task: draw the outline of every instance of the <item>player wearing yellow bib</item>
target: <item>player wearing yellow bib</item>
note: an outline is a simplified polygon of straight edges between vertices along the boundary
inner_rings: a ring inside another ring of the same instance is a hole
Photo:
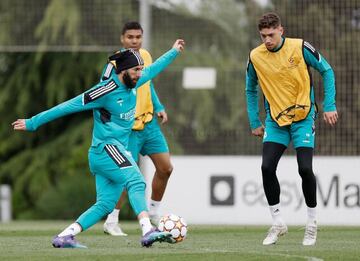
[[[274,13],[267,13],[259,21],[258,27],[263,44],[252,50],[250,54],[246,77],[246,90],[248,115],[253,135],[263,138],[262,166],[261,165],[264,190],[273,220],[273,224],[263,242],[264,246],[277,243],[278,237],[287,233],[287,227],[281,216],[280,201],[280,186],[276,174],[277,165],[283,153],[291,141],[296,150],[299,173],[302,179],[302,188],[307,208],[308,218],[303,243],[307,246],[315,244],[317,235],[316,210],[316,179],[312,169],[313,151],[315,139],[315,119],[317,113],[313,87],[309,67],[316,69],[322,76],[324,83],[324,101],[323,105],[325,122],[332,126],[336,124],[338,117],[335,102],[335,82],[333,70],[322,55],[307,42],[301,39],[286,38],[282,36],[283,32],[279,16]],[[258,98],[257,89],[259,85],[265,97],[265,108],[266,112],[265,129],[259,118]]]
[[[157,225],[159,218],[159,211],[160,203],[164,194],[165,189],[173,168],[170,161],[170,156],[168,146],[165,138],[159,126],[158,119],[161,119],[162,124],[167,123],[167,115],[162,104],[160,102],[153,85],[152,81],[148,81],[137,90],[136,110],[135,115],[135,121],[129,141],[128,149],[131,153],[135,161],[138,162],[138,157],[139,153],[149,156],[153,162],[156,170],[152,183],[152,193],[149,208],[149,213],[152,224]],[[124,24],[121,36],[121,41],[122,47],[126,49],[131,48],[138,51],[144,61],[144,68],[152,64],[152,58],[149,52],[141,48],[142,44],[143,29],[138,22],[129,22]],[[113,212],[109,214],[104,224],[104,232],[114,236],[126,236],[118,224],[118,219],[121,207],[127,194],[123,192]],[[109,63],[104,69],[101,80],[105,80],[114,73],[113,64]]]

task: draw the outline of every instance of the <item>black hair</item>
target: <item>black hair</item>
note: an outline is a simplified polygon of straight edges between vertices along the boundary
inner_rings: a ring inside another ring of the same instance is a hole
[[[130,22],[126,22],[123,26],[122,31],[122,35],[123,35],[127,32],[125,31],[132,30],[141,30],[142,34],[143,33],[143,29],[140,24],[139,22],[135,21],[128,21]]]

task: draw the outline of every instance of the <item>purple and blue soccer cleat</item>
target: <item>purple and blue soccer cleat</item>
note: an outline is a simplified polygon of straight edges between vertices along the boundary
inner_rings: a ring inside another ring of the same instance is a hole
[[[75,236],[71,235],[66,235],[68,236],[58,237],[60,236],[55,236],[52,241],[52,245],[56,248],[88,248],[85,246],[80,244],[75,238]]]
[[[141,241],[141,245],[145,247],[151,247],[154,242],[161,242],[174,243],[174,240],[170,232],[162,232],[155,228],[153,228],[142,237]]]

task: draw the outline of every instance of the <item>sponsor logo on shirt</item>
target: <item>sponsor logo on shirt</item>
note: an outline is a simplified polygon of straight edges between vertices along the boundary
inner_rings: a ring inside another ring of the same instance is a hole
[[[121,117],[119,118],[127,121],[133,120],[135,115],[135,108],[125,113],[120,113],[119,117]]]

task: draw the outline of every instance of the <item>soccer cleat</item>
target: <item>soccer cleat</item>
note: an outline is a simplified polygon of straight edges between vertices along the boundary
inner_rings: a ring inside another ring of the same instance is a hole
[[[61,237],[57,236],[56,236],[53,238],[52,243],[53,247],[58,248],[88,248],[84,245],[82,245],[74,238],[76,237],[72,235],[69,235]]]
[[[174,243],[174,241],[176,240],[172,239],[171,233],[167,232],[161,232],[157,229],[155,228],[153,228],[143,236],[141,240],[141,245],[145,247],[151,247],[154,242],[163,242]]]
[[[150,214],[149,216],[151,224],[156,227],[158,227],[160,219],[160,217],[156,214],[152,215]]]
[[[114,236],[127,236],[127,234],[123,232],[118,223],[109,223],[105,222],[103,226],[104,232],[105,233]]]
[[[263,241],[263,245],[270,245],[275,244],[280,236],[285,235],[288,231],[288,229],[286,225],[285,224],[283,225],[274,225],[270,228],[266,237]]]
[[[317,227],[316,223],[310,225],[308,224],[305,229],[304,239],[303,240],[302,244],[305,246],[314,246],[316,244],[317,234]]]

